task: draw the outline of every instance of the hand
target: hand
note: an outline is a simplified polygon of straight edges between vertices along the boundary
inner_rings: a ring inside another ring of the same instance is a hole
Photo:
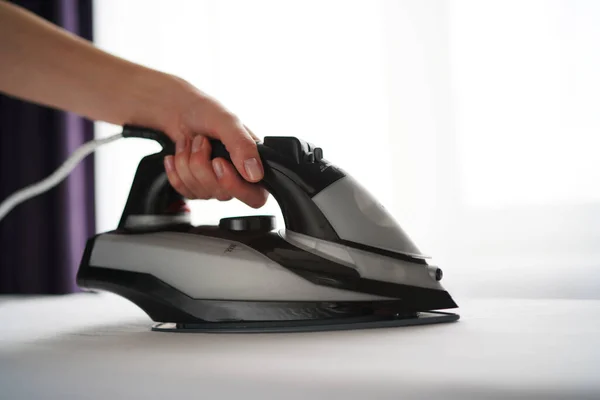
[[[261,208],[266,202],[269,193],[258,185],[252,184],[261,180],[264,173],[263,166],[257,150],[256,144],[259,140],[252,132],[241,123],[239,119],[218,102],[185,82],[180,82],[183,93],[174,95],[183,99],[174,103],[178,105],[174,112],[173,124],[165,131],[176,143],[176,155],[165,157],[164,164],[170,184],[182,195],[189,199],[206,199],[215,198],[221,201],[227,201],[235,197],[252,208]],[[208,137],[218,139],[225,145],[230,154],[233,164],[221,158],[210,159],[211,147]]]
[[[165,158],[165,166],[171,185],[184,196],[190,198],[229,200],[234,197],[257,209],[266,203],[267,191],[252,183],[262,179],[263,169],[256,147],[256,138],[235,116],[216,101],[179,78],[126,60],[102,51],[89,42],[76,37],[21,8],[0,0],[0,91],[21,99],[76,113],[91,119],[120,125],[133,124],[164,131],[177,143],[177,155]],[[211,147],[205,137],[220,139],[230,153],[234,165],[222,159],[210,160]]]

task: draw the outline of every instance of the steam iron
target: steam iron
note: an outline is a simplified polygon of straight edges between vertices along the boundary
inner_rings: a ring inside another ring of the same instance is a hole
[[[118,294],[136,304],[154,321],[153,330],[177,332],[265,332],[361,329],[451,322],[460,319],[457,314],[439,311],[459,307],[441,284],[442,270],[433,266],[380,204],[356,181],[342,170],[324,159],[322,149],[294,137],[267,137],[257,146],[266,171],[262,183],[279,204],[286,229],[275,230],[275,217],[267,215],[240,216],[221,219],[218,226],[193,226],[184,199],[169,185],[163,166],[163,157],[174,152],[174,145],[164,133],[136,126],[124,126],[123,137],[140,137],[155,140],[162,145],[162,151],[144,158],[139,165],[120,222],[115,230],[99,234],[89,239],[77,274],[77,283],[81,288],[104,290]],[[211,140],[213,158],[231,159],[222,142]]]

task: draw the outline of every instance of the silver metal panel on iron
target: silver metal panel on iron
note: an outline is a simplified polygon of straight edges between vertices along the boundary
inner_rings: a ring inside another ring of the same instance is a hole
[[[281,266],[258,252],[238,242],[204,236],[173,232],[156,232],[136,235],[126,235],[109,233],[101,235],[97,238],[91,255],[90,266],[109,268],[150,274],[195,299],[264,301],[357,301],[384,300],[388,298],[329,287],[315,284]]]
[[[396,283],[436,290],[445,290],[435,278],[436,266],[413,263],[362,250],[296,233],[288,230],[281,230],[280,236],[293,245],[316,255],[353,268],[364,278],[385,282]]]
[[[350,176],[346,176],[332,184],[314,196],[313,200],[333,227],[340,238],[346,240],[412,256],[424,256],[399,225],[381,204],[360,183]]]

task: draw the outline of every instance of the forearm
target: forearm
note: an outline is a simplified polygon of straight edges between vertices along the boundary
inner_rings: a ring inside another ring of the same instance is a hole
[[[55,26],[22,9],[0,0],[0,91],[19,98],[60,109],[71,111],[89,118],[116,124],[136,123],[159,129],[166,129],[172,122],[173,114],[170,109],[169,98],[179,85],[175,78],[124,60],[101,51],[90,43]]]

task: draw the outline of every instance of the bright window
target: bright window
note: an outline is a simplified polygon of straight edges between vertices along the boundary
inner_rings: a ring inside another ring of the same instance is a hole
[[[179,75],[223,101],[259,136],[282,135],[299,136],[323,147],[326,157],[355,176],[383,202],[424,251],[429,252],[446,272],[447,285],[463,293],[530,296],[596,296],[600,285],[600,250],[600,163],[598,159],[600,123],[600,4],[594,1],[474,0],[450,1],[318,1],[210,0],[196,1],[104,0],[96,3],[96,41],[102,48],[132,60]],[[103,148],[98,155],[98,230],[112,229],[119,219],[139,158],[158,149],[155,144],[131,139]],[[195,223],[216,223],[221,216],[279,212],[273,199],[263,210],[252,210],[238,202],[192,202]],[[117,127],[99,123],[100,137],[118,131]]]

